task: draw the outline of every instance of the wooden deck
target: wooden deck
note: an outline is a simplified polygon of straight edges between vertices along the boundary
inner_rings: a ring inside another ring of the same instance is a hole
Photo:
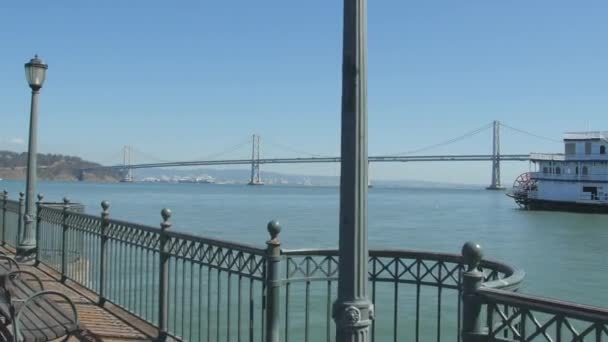
[[[20,264],[21,268],[35,273],[43,282],[45,289],[60,291],[72,299],[76,306],[84,331],[78,336],[73,337],[68,341],[152,341],[156,334],[156,329],[146,322],[123,310],[111,304],[107,304],[102,307],[97,304],[98,298],[94,293],[70,281],[63,283],[59,281],[60,275],[56,272],[43,265],[36,267],[30,264]],[[14,251],[5,247],[0,247],[3,252],[14,255]]]

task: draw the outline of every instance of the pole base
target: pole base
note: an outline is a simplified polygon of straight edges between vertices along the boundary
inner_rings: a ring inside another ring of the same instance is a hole
[[[35,258],[37,251],[37,249],[35,245],[21,245],[16,248],[16,252],[17,260],[20,262],[24,262],[33,261]]]
[[[506,188],[502,186],[491,185],[491,186],[486,187],[486,190],[505,190]]]

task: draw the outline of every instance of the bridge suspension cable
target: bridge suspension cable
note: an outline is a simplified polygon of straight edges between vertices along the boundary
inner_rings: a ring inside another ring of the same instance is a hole
[[[208,159],[213,159],[218,157],[232,152],[250,143],[249,138],[247,138],[237,144],[217,153],[212,154],[192,159],[191,161],[203,160]],[[142,151],[131,146],[130,146],[133,151],[138,155],[140,155],[147,159],[151,161],[165,163],[173,163],[177,161],[173,160],[167,160],[156,157],[148,153]]]
[[[219,157],[233,152],[241,148],[246,145],[248,145],[251,143],[251,139],[252,138],[248,137],[247,138],[234,145],[223,150],[215,153],[200,157],[201,158],[194,159],[191,161],[201,160],[214,159]]]
[[[306,152],[301,150],[284,145],[271,141],[265,140],[265,143],[274,147],[298,154],[313,157],[329,157],[326,155],[324,155]]]
[[[436,148],[454,143],[461,140],[471,137],[492,127],[494,122],[489,123],[484,125],[474,130],[468,132],[460,136],[453,138],[434,144],[412,150],[394,154],[389,156],[400,156],[418,153]]]
[[[118,152],[114,153],[111,157],[105,158],[98,162],[102,165],[111,165],[118,164],[117,161],[121,161],[123,157],[123,151],[122,149]]]
[[[140,155],[152,161],[159,162],[172,162],[174,161],[165,160],[158,158],[150,154],[144,152],[133,147],[134,146],[128,146],[137,154],[135,155]]]
[[[562,141],[560,140],[555,139],[538,135],[527,131],[510,126],[501,122],[500,126],[522,134],[528,135],[533,137],[545,140],[556,143],[562,143]]]

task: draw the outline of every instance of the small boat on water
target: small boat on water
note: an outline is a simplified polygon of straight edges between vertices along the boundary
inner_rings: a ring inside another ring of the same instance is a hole
[[[131,174],[127,173],[124,177],[120,179],[120,182],[123,183],[130,183],[134,182],[134,180]]]
[[[565,133],[564,140],[565,153],[554,154],[540,153],[531,153],[530,157],[531,165],[531,171],[521,175],[515,180],[512,191],[508,193],[520,207],[531,210],[550,210],[599,213],[608,213],[608,156],[607,152],[608,144],[608,132],[592,131],[594,132],[577,132]]]

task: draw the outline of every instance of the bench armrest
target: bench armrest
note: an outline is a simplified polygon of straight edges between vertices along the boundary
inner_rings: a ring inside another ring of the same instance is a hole
[[[15,259],[4,254],[0,254],[0,260],[5,260],[8,262],[10,270],[9,268],[9,272],[10,271],[14,269],[16,270],[20,270],[20,266],[19,265]]]
[[[71,312],[73,319],[72,321],[77,327],[79,322],[78,315],[75,305],[71,299],[66,295],[60,292],[52,290],[45,290],[37,293],[29,297],[23,304],[20,308],[14,320],[14,336],[17,341],[21,340],[20,335],[21,337],[20,331],[22,323],[22,318],[23,314],[29,306],[33,304],[38,305],[39,304],[34,304],[34,300],[46,296],[50,297],[55,296],[61,297],[63,299],[68,303],[72,312]],[[34,311],[37,309],[30,309],[30,311]]]
[[[9,278],[5,280],[4,286],[5,290],[7,290],[6,285],[7,287],[8,282],[13,281],[18,278],[19,278],[19,275],[24,274],[30,276],[39,285],[39,289],[33,289],[36,291],[44,291],[44,287],[42,282],[40,278],[35,274],[29,271],[21,270],[18,270],[8,273],[7,278]],[[22,299],[25,300],[25,298]],[[13,300],[12,298],[11,301]]]

